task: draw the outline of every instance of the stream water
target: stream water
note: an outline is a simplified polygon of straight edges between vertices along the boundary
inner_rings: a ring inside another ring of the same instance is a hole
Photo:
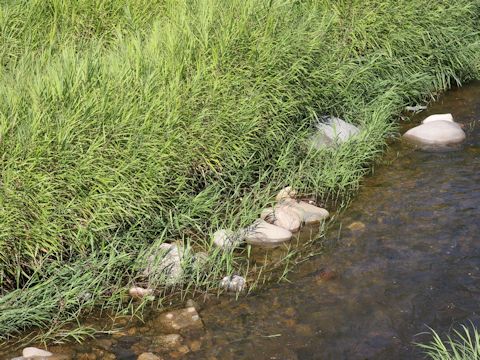
[[[480,327],[480,123],[480,82],[452,91],[416,118],[417,122],[431,113],[452,112],[457,122],[464,124],[468,140],[460,147],[450,151],[428,152],[415,149],[401,142],[392,145],[383,161],[365,181],[350,207],[337,218],[337,225],[327,233],[327,240],[335,244],[330,250],[301,264],[289,277],[290,281],[268,286],[255,294],[236,300],[232,297],[222,297],[213,304],[207,304],[199,313],[205,325],[205,331],[185,336],[183,350],[161,354],[162,358],[206,359],[423,359],[423,355],[413,343],[430,340],[428,334],[418,335],[430,327],[444,334],[453,327],[470,322]],[[155,335],[155,326],[147,323],[143,332],[141,328],[122,335],[98,340],[76,347],[72,357],[88,359],[114,358],[119,359],[136,359],[136,353],[153,350],[142,344],[144,339]],[[88,358],[94,347],[105,349],[108,344],[108,357],[101,351]],[[325,276],[326,269],[337,276]]]

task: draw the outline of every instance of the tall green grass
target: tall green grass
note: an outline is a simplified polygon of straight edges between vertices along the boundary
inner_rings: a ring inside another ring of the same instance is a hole
[[[214,289],[219,278],[234,271],[247,272],[248,260],[210,248],[210,234],[220,227],[236,228],[250,224],[279,188],[290,185],[325,202],[346,195],[357,188],[360,180],[396,129],[393,121],[406,104],[433,99],[437,92],[479,76],[480,5],[474,0],[429,1],[389,0],[302,1],[258,0],[154,0],[144,1],[122,0],[36,0],[28,1],[3,1],[0,6],[0,341],[33,327],[57,329],[97,305],[119,311],[126,308],[121,295],[126,285],[146,281],[138,277],[149,253],[164,241],[184,242],[190,255],[201,250],[209,253],[209,260],[200,270],[189,255],[185,261],[186,273],[181,289]],[[307,141],[317,117],[327,114],[340,116],[363,128],[360,137],[335,149],[312,150]],[[162,289],[162,279],[149,279],[152,284]]]
[[[453,336],[448,335],[446,340],[443,340],[438,333],[432,330],[432,340],[428,343],[418,345],[431,360],[480,360],[480,335],[475,327],[471,329],[462,324],[462,330],[454,330]]]

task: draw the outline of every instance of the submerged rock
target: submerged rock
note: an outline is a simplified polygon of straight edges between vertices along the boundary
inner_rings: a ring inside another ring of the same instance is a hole
[[[170,334],[166,335],[159,335],[152,338],[152,344],[155,348],[159,348],[156,351],[166,351],[164,350],[170,351],[175,349],[181,346],[183,341],[183,337],[181,335],[177,334]],[[155,350],[156,349],[151,349],[155,351]]]
[[[133,287],[129,289],[129,294],[132,298],[139,299],[144,298],[144,297],[153,295],[153,289],[147,288],[137,287]]]
[[[164,359],[150,352],[146,352],[141,354],[140,354],[137,359],[138,360],[160,360]]]
[[[435,120],[430,122],[422,124],[407,131],[403,136],[410,141],[422,145],[449,145],[459,143],[465,140],[466,136],[460,125],[451,121],[439,120]]]
[[[194,307],[189,307],[183,309],[175,310],[160,314],[156,320],[156,324],[160,326],[163,331],[174,333],[181,330],[194,329],[203,329],[203,323],[198,313]]]
[[[321,222],[329,217],[329,213],[326,209],[315,206],[302,201],[301,202],[291,201],[284,201],[281,206],[294,212],[300,217],[300,220],[306,224],[313,224]]]
[[[444,121],[455,122],[451,113],[446,113],[448,114],[436,114],[429,116],[422,121],[423,124],[436,121]]]
[[[23,349],[22,354],[25,359],[33,359],[38,360],[51,357],[53,355],[51,352],[34,347],[28,347]]]
[[[319,149],[343,143],[360,133],[360,129],[357,127],[339,118],[335,117],[323,117],[321,122],[316,125],[317,131],[312,138],[312,144],[315,148]]]
[[[364,230],[366,226],[365,225],[364,223],[359,221],[356,221],[352,223],[347,227],[352,231],[357,231]]]
[[[239,292],[243,291],[246,287],[246,280],[242,277],[238,275],[235,275],[231,276],[227,276],[223,278],[219,286],[229,292]]]
[[[298,214],[287,207],[278,206],[274,208],[268,208],[261,212],[261,218],[267,222],[285,229],[291,232],[295,232],[299,230],[301,226],[302,222],[301,218]]]
[[[257,220],[251,227],[246,230],[246,242],[253,245],[267,246],[277,246],[291,239],[293,235],[290,231],[275,225],[270,224],[263,220]]]
[[[290,198],[295,198],[296,194],[297,194],[295,190],[290,186],[289,186],[279,191],[279,192],[276,197],[276,201],[279,202],[285,199]]]

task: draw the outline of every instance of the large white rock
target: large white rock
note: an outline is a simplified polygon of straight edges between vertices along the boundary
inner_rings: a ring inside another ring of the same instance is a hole
[[[410,141],[424,145],[446,145],[459,143],[465,140],[466,136],[462,128],[457,123],[443,120],[437,120],[422,124],[407,131],[403,136]]]
[[[260,217],[267,222],[272,224],[283,228],[291,232],[295,232],[299,230],[301,226],[302,221],[299,215],[294,211],[284,206],[277,206],[274,208],[268,208],[263,211],[262,212]]]
[[[436,121],[444,121],[455,122],[451,113],[446,113],[448,114],[436,114],[429,116],[422,121],[423,125],[424,124]]]
[[[28,347],[23,349],[22,354],[24,358],[29,359],[39,359],[51,357],[53,355],[51,352],[33,347]]]
[[[329,217],[329,212],[325,209],[312,205],[302,201],[298,202],[291,200],[285,200],[280,206],[284,207],[289,210],[295,212],[305,224],[312,224],[321,222]]]
[[[339,118],[333,117],[324,117],[322,122],[319,122],[316,126],[317,132],[312,138],[312,142],[313,146],[319,149],[324,147],[342,143],[347,141],[352,137],[357,135],[360,133],[360,129],[353,125]]]
[[[246,237],[245,238],[246,242],[253,245],[270,246],[276,246],[280,245],[285,242],[289,241],[293,236],[291,232],[278,226],[270,224],[263,220],[257,220],[251,227],[247,229],[245,233]]]

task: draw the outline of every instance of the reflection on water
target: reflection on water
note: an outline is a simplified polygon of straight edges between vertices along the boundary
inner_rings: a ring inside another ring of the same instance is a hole
[[[362,189],[347,211],[338,217],[338,227],[329,231],[330,240],[339,240],[331,250],[302,264],[290,277],[290,282],[272,285],[258,293],[237,301],[232,297],[222,297],[201,309],[200,314],[205,324],[205,332],[184,334],[183,346],[167,352],[164,345],[154,349],[160,331],[152,321],[143,327],[130,329],[124,334],[83,345],[69,352],[80,359],[81,351],[90,359],[114,358],[121,359],[136,359],[136,355],[144,351],[161,351],[164,358],[209,359],[419,359],[424,357],[412,343],[427,340],[428,335],[416,335],[431,327],[444,333],[453,326],[470,321],[480,326],[480,218],[480,126],[474,127],[480,117],[480,83],[450,92],[427,112],[421,114],[422,118],[432,113],[452,112],[456,120],[465,126],[467,141],[459,150],[447,152],[422,152],[400,143],[392,146],[383,164],[377,167],[374,175],[365,180]]]

